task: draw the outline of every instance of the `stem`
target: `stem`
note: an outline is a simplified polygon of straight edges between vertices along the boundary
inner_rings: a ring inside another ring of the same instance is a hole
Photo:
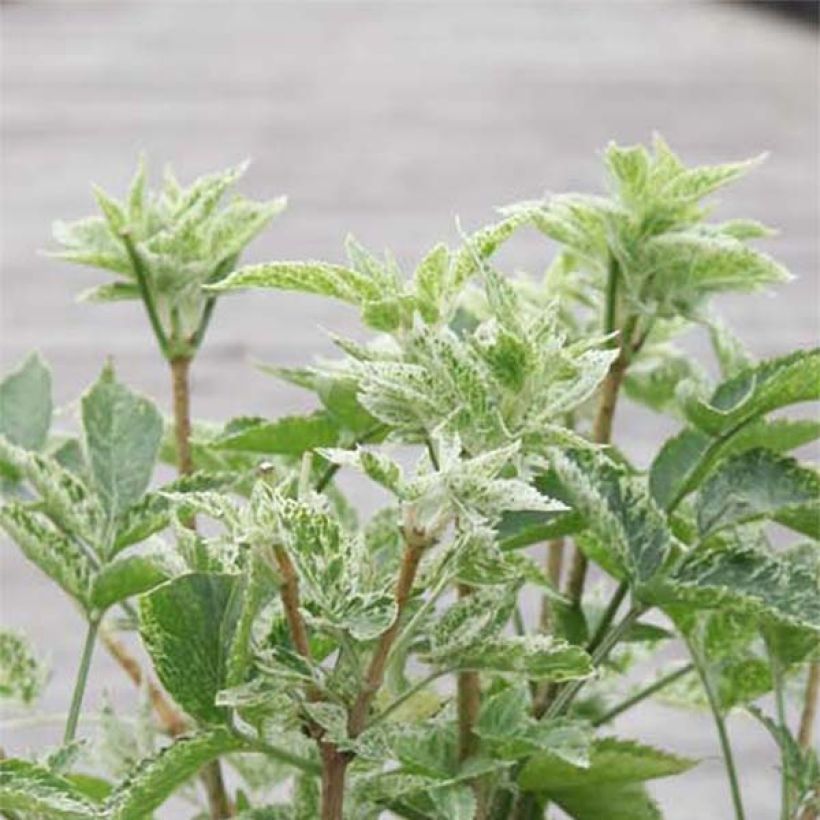
[[[593,425],[592,438],[596,444],[609,444],[611,440],[613,421],[619,394],[632,353],[632,340],[637,322],[637,316],[632,316],[627,319],[621,329],[618,355],[613,361],[601,387],[598,408]],[[582,597],[588,565],[586,557],[576,545],[567,583],[567,595],[574,604],[579,604]],[[613,257],[610,262],[607,286],[604,331],[608,334],[614,332],[617,315],[617,283],[619,272],[618,262]]]
[[[346,771],[350,758],[347,754],[340,752],[334,744],[321,742],[320,749],[323,763],[321,778],[321,820],[343,820],[343,809]]]
[[[783,669],[774,654],[770,649],[770,660],[775,701],[778,724],[785,737],[789,734],[785,703]],[[791,794],[789,763],[787,754],[781,754],[781,820],[791,820]]]
[[[408,688],[367,724],[367,728],[369,729],[385,720],[411,698],[428,686],[435,680],[444,675],[449,673],[454,670],[448,669],[439,669],[424,677]]]
[[[300,601],[298,583],[298,577],[294,566],[286,550],[280,545],[274,545],[274,553],[282,578],[280,593],[285,615],[294,645],[298,653],[307,660],[311,660],[311,653],[307,631],[300,609]]]
[[[820,693],[820,663],[815,662],[810,665],[806,687],[803,707],[798,734],[798,743],[801,749],[808,750],[812,745],[818,700]]]
[[[186,357],[176,357],[170,361],[172,380],[175,440],[177,451],[177,467],[180,475],[187,475],[193,472],[193,465],[190,440],[191,432],[190,407],[190,367],[191,359]]]
[[[689,643],[690,652],[696,669],[701,680],[711,709],[718,734],[729,782],[736,820],[745,820],[745,814],[742,802],[741,793],[731,745],[724,718],[721,712],[717,693],[706,667],[693,646]]]
[[[634,606],[627,614],[620,623],[609,631],[592,654],[592,662],[595,667],[599,666],[626,633],[631,629],[635,622],[644,613],[644,607]],[[557,716],[566,710],[585,684],[587,679],[579,679],[571,682],[563,687],[551,704],[540,714],[536,713],[536,717],[549,719]]]
[[[63,738],[63,744],[67,745],[74,739],[88,677],[93,651],[99,625],[99,620],[90,620],[82,653]]]
[[[177,463],[177,470],[180,475],[187,475],[193,472],[193,464],[190,441],[191,433],[190,406],[190,357],[176,356],[170,362],[172,380],[173,408]],[[200,770],[200,777],[206,792],[211,817],[216,819],[230,817],[234,814],[226,792],[219,759],[215,758]],[[185,523],[193,530],[197,526],[193,517]],[[167,355],[167,347],[163,350]]]
[[[565,541],[562,536],[549,541],[547,545],[545,568],[547,577],[555,589],[560,589],[561,578],[563,567],[564,549]],[[551,631],[552,625],[552,610],[549,596],[543,595],[541,602],[541,608],[539,622],[541,631],[547,633]]]
[[[124,243],[136,277],[140,295],[144,305],[154,334],[163,356],[167,358],[169,349],[167,337],[163,328],[156,309],[148,282],[148,275],[147,266],[133,242],[129,230],[125,230],[120,233]]]
[[[591,653],[600,645],[608,631],[629,589],[627,582],[621,582],[610,600],[594,633],[587,647],[587,651]]]
[[[361,690],[350,712],[348,724],[348,734],[353,738],[359,735],[364,728],[372,699],[383,683],[385,670],[390,653],[399,631],[401,618],[411,594],[420,561],[424,551],[430,544],[429,538],[422,532],[415,531],[411,526],[405,525],[405,548],[400,571],[395,590],[395,599],[397,607],[397,614],[392,624],[380,637],[367,670]]]
[[[255,738],[247,736],[234,726],[233,733],[248,746],[250,751],[256,751],[308,774],[317,776],[321,774],[321,766],[311,759],[300,756],[280,747]]]
[[[481,701],[481,693],[479,672],[468,670],[459,673],[457,679],[458,749],[459,760],[463,761],[474,755],[478,747],[478,738],[474,732],[474,727],[477,720]],[[458,584],[458,598],[463,599],[472,594],[472,589],[464,584]]]
[[[689,663],[653,682],[615,706],[592,722],[592,726],[597,727],[608,723],[616,717],[664,688],[680,678],[688,674],[694,670],[694,665]]]

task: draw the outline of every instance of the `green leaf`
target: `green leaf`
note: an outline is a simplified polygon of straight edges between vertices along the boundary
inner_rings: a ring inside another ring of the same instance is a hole
[[[226,687],[227,679],[226,663],[239,612],[234,596],[239,577],[222,574],[192,573],[174,579],[154,589],[140,599],[140,632],[161,682],[179,705],[189,714],[206,723],[219,723],[225,720],[225,711],[215,705],[217,693]]]
[[[592,532],[611,553],[613,561],[634,584],[640,586],[647,583],[661,570],[671,549],[671,538],[664,516],[649,496],[641,482],[636,478],[628,475],[602,454],[586,451],[556,451],[552,455],[551,462],[562,483],[572,506],[587,522]]]
[[[41,497],[43,512],[63,530],[77,535],[96,546],[99,538],[103,517],[99,499],[91,493],[81,479],[53,458],[16,447],[0,435],[0,461],[10,465],[31,484]]]
[[[580,647],[542,635],[484,638],[470,645],[460,646],[456,649],[450,649],[445,657],[438,656],[439,663],[461,669],[468,669],[502,674],[507,673],[520,674],[531,680],[562,681],[587,677],[593,673],[590,656]]]
[[[151,815],[182,784],[195,774],[202,766],[223,754],[241,749],[242,741],[225,729],[213,728],[193,735],[181,737],[155,755],[140,762],[133,774],[116,788],[106,803],[105,817],[111,820],[143,820]]]
[[[444,665],[453,660],[462,650],[469,649],[497,635],[508,621],[514,607],[516,587],[487,587],[474,590],[470,595],[460,599],[443,613],[435,625],[431,637],[431,659]]]
[[[371,278],[358,272],[342,266],[315,261],[300,262],[286,261],[242,267],[220,282],[206,286],[206,290],[222,292],[252,288],[287,290],[330,296],[358,305],[367,299],[378,299],[380,295],[378,286]]]
[[[526,791],[534,791],[548,795],[554,790],[640,782],[685,772],[695,765],[696,761],[633,742],[610,737],[596,740],[592,748],[589,766],[585,768],[573,766],[555,755],[547,753],[532,756],[519,776],[519,786]]]
[[[665,442],[650,468],[649,485],[653,498],[663,509],[670,509],[697,487],[721,459],[731,454],[738,454],[757,447],[778,452],[786,452],[809,443],[820,437],[820,422],[809,420],[776,419],[771,421],[761,418],[744,425],[737,430],[714,438],[700,430],[687,428]]]
[[[11,443],[28,450],[39,450],[44,446],[50,428],[52,415],[51,378],[50,371],[38,354],[31,354],[19,367],[4,378],[0,384],[0,434],[4,435]]]
[[[478,271],[480,263],[494,254],[498,247],[510,238],[518,228],[530,222],[531,218],[529,213],[522,211],[510,215],[501,221],[484,227],[465,238],[464,247],[454,256],[451,274],[451,288],[459,289],[467,279]]]
[[[183,476],[151,492],[145,494],[136,504],[129,508],[120,516],[114,541],[113,554],[117,553],[126,547],[144,540],[169,525],[173,506],[170,496],[173,496],[179,508],[184,507],[184,495],[189,494],[229,490],[237,481],[236,474],[228,472],[197,471],[189,475]]]
[[[141,297],[139,286],[135,283],[129,282],[113,282],[93,287],[79,294],[76,301],[83,302],[100,303],[139,300]]]
[[[658,806],[649,794],[645,786],[638,783],[596,785],[571,789],[554,789],[548,796],[575,820],[662,820],[662,814]]]
[[[440,318],[440,304],[441,298],[446,289],[450,257],[450,253],[445,244],[438,244],[428,252],[419,264],[413,275],[415,286],[417,306],[422,318],[429,324],[435,323]]]
[[[150,590],[167,580],[170,576],[167,567],[156,557],[140,555],[133,555],[110,562],[99,571],[92,583],[91,604],[102,612],[114,604]]]
[[[663,606],[674,605],[688,609],[713,609],[732,606],[741,611],[781,623],[820,631],[820,590],[817,573],[813,568],[744,543],[733,543],[696,551],[687,557],[671,577],[658,587],[655,600]]]
[[[574,766],[585,767],[589,765],[589,759],[594,733],[590,725],[582,721],[565,718],[550,720],[537,720],[532,716],[531,696],[524,686],[512,686],[484,699],[474,732],[481,738],[484,751],[489,750],[494,757],[513,760],[541,752],[547,752]]]
[[[99,817],[95,806],[90,802],[66,779],[56,775],[40,765],[19,759],[7,759],[0,761],[0,811],[15,817],[17,812],[30,813],[34,816],[48,818],[66,818],[70,820],[79,820]]]
[[[221,436],[213,442],[213,446],[219,449],[251,452],[263,454],[300,455],[305,452],[321,447],[333,446],[338,441],[339,427],[327,412],[318,411],[306,416],[285,416],[273,421],[256,418],[240,418],[228,423]]]
[[[82,398],[82,416],[85,445],[92,477],[109,516],[112,521],[141,498],[151,479],[163,431],[162,417],[150,401],[137,395],[117,381],[112,367],[106,366],[97,382]]]
[[[19,547],[26,556],[70,595],[84,606],[88,606],[92,579],[94,570],[86,554],[76,542],[65,535],[44,515],[18,503],[10,503],[0,508],[0,526]]]
[[[820,399],[820,348],[810,350],[800,350],[782,357],[765,361],[745,369],[720,385],[706,403],[695,397],[689,397],[684,405],[685,412],[693,425],[713,435],[718,435],[760,416],[784,406]]]
[[[803,505],[812,504],[814,513],[806,516],[809,526],[814,518],[814,525],[810,534],[820,538],[820,475],[814,470],[802,467],[793,459],[777,455],[768,450],[753,449],[725,461],[706,481],[700,491],[696,504],[696,511],[699,534],[704,538],[726,527],[762,518],[772,518],[784,512],[784,523],[788,523],[789,512]]]
[[[46,681],[47,676],[45,667],[35,655],[22,635],[5,629],[0,629],[0,698],[14,700],[26,705],[33,703],[38,697]]]
[[[396,495],[400,497],[403,484],[403,472],[400,466],[390,458],[379,452],[365,449],[359,447],[354,450],[332,449],[322,448],[319,452],[323,457],[336,464],[350,466],[361,471],[371,479]]]

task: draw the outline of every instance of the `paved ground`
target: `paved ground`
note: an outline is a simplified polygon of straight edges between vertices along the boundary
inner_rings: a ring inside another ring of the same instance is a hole
[[[253,157],[256,162],[243,190],[263,197],[289,193],[292,208],[252,249],[251,258],[308,257],[339,259],[346,231],[409,262],[439,238],[455,239],[454,214],[470,227],[490,219],[493,206],[551,190],[594,189],[601,183],[597,152],[610,139],[641,141],[656,128],[690,160],[708,161],[773,152],[766,166],[726,196],[720,212],[755,217],[779,226],[783,236],[770,246],[799,277],[779,298],[727,301],[726,308],[755,352],[768,355],[811,342],[817,331],[818,193],[817,45],[815,33],[761,9],[715,2],[599,2],[493,3],[8,3],[2,7],[2,361],[8,367],[35,346],[55,365],[58,400],[69,403],[94,376],[105,354],[113,354],[124,377],[143,389],[164,396],[166,380],[132,306],[98,308],[72,303],[73,295],[98,280],[96,275],[36,255],[49,244],[49,220],[82,216],[90,209],[89,180],[121,191],[142,148],[157,166],[171,160],[183,176]],[[313,330],[318,325],[356,335],[355,317],[343,308],[301,296],[232,298],[221,307],[194,379],[197,415],[219,418],[249,412],[273,414],[304,407],[304,398],[247,368],[249,357],[296,364],[329,349]],[[709,720],[652,707],[623,721],[622,732],[705,758],[689,776],[656,785],[671,820],[721,820],[730,814]],[[52,653],[55,675],[44,708],[64,710],[80,639],[80,618],[32,569],[7,548],[2,551],[2,621],[26,630]],[[733,723],[751,820],[769,820],[777,814],[776,774],[769,740],[742,718]],[[647,416],[629,416],[619,430],[637,457],[646,459],[663,427]],[[97,701],[104,686],[125,704],[132,695],[101,653],[88,703]],[[505,255],[506,263],[539,270],[545,262],[543,242],[523,236]],[[14,751],[58,736],[52,727],[3,733],[3,745]]]

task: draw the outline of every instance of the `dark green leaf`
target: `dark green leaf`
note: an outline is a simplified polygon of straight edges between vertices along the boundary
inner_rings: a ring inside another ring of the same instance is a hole
[[[319,411],[305,416],[288,416],[272,421],[256,418],[243,418],[237,419],[227,424],[221,436],[212,444],[219,449],[235,450],[265,454],[300,455],[315,448],[332,446],[338,442],[339,429],[336,423],[327,412]]]
[[[536,755],[530,759],[519,777],[519,785],[526,790],[549,794],[552,790],[639,782],[681,773],[695,765],[697,761],[681,757],[630,741],[613,738],[605,738],[594,741],[589,767],[583,768],[574,766],[554,755],[547,753]]]
[[[785,516],[804,505],[813,504],[813,512],[807,512],[804,518],[809,526],[814,518],[815,526],[810,534],[820,537],[820,476],[813,470],[801,467],[795,460],[761,449],[754,449],[728,459],[705,482],[698,496],[696,507],[698,526],[701,537],[705,537],[723,528],[762,518],[771,518],[781,513]]]
[[[102,612],[114,604],[145,592],[169,579],[168,569],[161,561],[154,557],[139,555],[133,555],[110,562],[101,569],[94,579],[91,595],[91,605]]]
[[[573,820],[662,820],[662,814],[658,806],[649,794],[645,786],[639,783],[628,783],[624,784],[608,784],[570,789],[555,789],[549,793],[549,798],[561,807]]]
[[[226,712],[215,705],[217,693],[225,688],[227,680],[227,659],[239,612],[234,596],[239,577],[221,574],[193,573],[176,578],[152,590],[140,599],[140,631],[161,682],[182,708],[191,715],[206,723],[218,723],[224,720]]]
[[[694,428],[685,429],[664,444],[651,466],[649,480],[652,496],[662,508],[669,509],[697,487],[720,459],[731,454],[738,454],[754,448],[760,447],[777,452],[786,452],[811,442],[820,437],[820,423],[812,420],[758,419],[734,431],[715,437]]]
[[[661,569],[671,549],[671,537],[664,517],[638,479],[629,475],[601,454],[588,451],[553,451],[552,463],[563,484],[572,507],[584,517],[593,533],[606,548],[612,552],[612,560],[634,584],[640,586],[651,580]]]
[[[713,435],[719,435],[753,419],[784,406],[820,399],[820,349],[801,350],[780,358],[768,360],[748,368],[721,384],[706,403],[692,396],[685,403],[686,414],[694,425]]]

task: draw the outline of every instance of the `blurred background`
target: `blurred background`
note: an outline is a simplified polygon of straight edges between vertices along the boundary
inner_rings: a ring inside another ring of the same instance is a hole
[[[38,348],[54,368],[57,401],[70,406],[111,354],[124,380],[164,401],[168,386],[143,317],[133,303],[98,306],[75,303],[76,294],[101,280],[98,275],[37,254],[50,246],[50,221],[77,218],[92,212],[91,181],[119,195],[130,180],[139,151],[145,151],[155,175],[170,161],[182,179],[252,157],[253,164],[240,190],[259,199],[288,194],[289,209],[252,247],[247,260],[308,257],[341,262],[347,232],[378,251],[388,246],[409,267],[434,241],[458,239],[454,215],[469,229],[493,220],[493,207],[554,191],[599,191],[603,185],[600,152],[608,141],[646,141],[657,129],[687,162],[714,162],[770,152],[768,163],[723,195],[718,215],[754,217],[782,230],[767,246],[798,278],[777,295],[723,300],[724,311],[756,355],[773,355],[815,342],[818,328],[818,4],[587,0],[522,3],[506,1],[477,3],[23,2],[2,4],[2,73],[0,358],[4,371]],[[295,365],[332,350],[317,326],[355,337],[363,335],[352,309],[303,295],[257,295],[223,299],[194,372],[194,415],[218,420],[242,414],[273,415],[307,408],[309,397],[254,370],[251,359]],[[653,784],[671,820],[721,820],[730,806],[710,719],[646,705],[619,722],[618,732],[704,759],[689,775]],[[39,649],[49,652],[54,673],[42,708],[47,712],[66,710],[82,634],[80,616],[6,543],[0,545],[2,622],[27,632]],[[770,739],[742,716],[732,721],[751,820],[769,820],[777,814],[778,780]],[[651,416],[634,413],[619,417],[617,433],[638,461],[646,462],[670,426]],[[500,266],[540,274],[550,257],[544,240],[533,233],[516,238],[499,259]],[[135,701],[127,681],[100,650],[96,655],[87,705],[97,704],[104,689],[127,708]],[[2,730],[2,745],[12,753],[59,739],[59,725]]]

